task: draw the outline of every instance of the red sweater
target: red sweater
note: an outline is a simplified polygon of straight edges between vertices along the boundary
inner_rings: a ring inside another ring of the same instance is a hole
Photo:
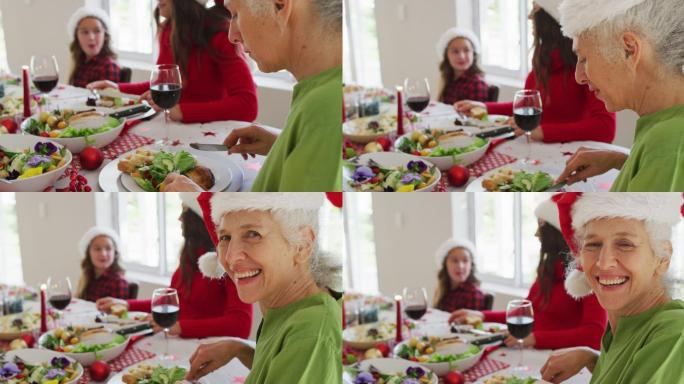
[[[227,32],[220,32],[215,34],[211,40],[211,47],[217,52],[212,57],[207,50],[201,50],[193,47],[188,59],[187,72],[182,74],[183,88],[179,105],[183,115],[183,123],[198,123],[222,120],[235,120],[251,122],[256,118],[258,109],[255,85],[248,66],[243,57],[242,48],[229,42]],[[156,64],[175,64],[173,53],[170,42],[170,26],[162,29],[159,39],[159,54]],[[124,83],[118,85],[123,93],[141,94],[149,89],[149,81],[139,83]]]
[[[549,302],[547,306],[543,308],[541,304],[542,298],[538,296],[540,287],[537,281],[531,286],[527,299],[533,301],[534,319],[533,332],[536,342],[535,349],[555,349],[579,346],[587,346],[599,351],[601,339],[607,325],[607,314],[593,294],[578,301],[568,295],[564,287],[564,269],[561,261],[556,266],[556,280],[553,286]],[[483,311],[485,316],[484,321],[506,323],[506,311]]]
[[[548,82],[549,97],[542,90],[542,99],[543,111],[541,125],[545,142],[596,141],[610,143],[614,140],[616,128],[616,118],[614,113],[607,112],[604,103],[596,98],[594,94],[585,86],[578,84],[574,77],[575,67],[566,67],[561,58],[559,51],[553,51],[551,55],[551,64],[552,70]],[[513,102],[486,103],[489,114],[495,114],[512,115]],[[525,89],[538,89],[535,73],[531,71],[525,82]]]
[[[180,268],[178,268],[173,275],[170,286],[177,289],[179,297],[180,307],[179,321],[181,328],[181,337],[188,338],[198,338],[216,336],[231,336],[243,338],[249,337],[252,320],[252,306],[241,301],[238,296],[236,288],[230,279],[213,280],[205,277],[198,271],[193,274],[192,285],[188,295],[188,290],[183,286]],[[129,310],[151,312],[151,300],[128,300]]]

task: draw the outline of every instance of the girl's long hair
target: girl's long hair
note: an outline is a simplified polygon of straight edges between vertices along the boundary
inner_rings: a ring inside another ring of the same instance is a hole
[[[557,276],[556,266],[559,261],[566,263],[566,258],[570,253],[569,248],[561,232],[553,226],[547,223],[543,223],[539,228],[539,236],[541,244],[540,253],[540,259],[537,268],[537,281],[539,285],[538,296],[534,299],[541,299],[543,308],[550,302],[553,285],[560,279],[564,276]]]
[[[202,219],[197,213],[187,208],[181,215],[181,220],[183,224],[183,232],[184,242],[180,254],[179,266],[181,273],[181,284],[185,287],[184,292],[189,295],[191,289],[194,273],[199,270],[197,260],[199,256],[198,252],[207,252],[214,251],[215,247]]]

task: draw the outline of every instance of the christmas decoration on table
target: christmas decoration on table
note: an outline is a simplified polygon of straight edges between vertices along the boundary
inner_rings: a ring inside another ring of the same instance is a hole
[[[103,382],[108,378],[111,372],[110,366],[105,362],[99,360],[94,362],[89,368],[89,373],[91,378],[95,381]]]
[[[455,187],[461,187],[465,185],[468,181],[470,177],[470,172],[467,168],[457,165],[453,165],[447,172],[447,177],[450,184]]]
[[[101,165],[104,159],[104,154],[100,149],[95,147],[90,146],[83,149],[83,151],[79,154],[82,167],[87,170],[94,170],[98,169]]]
[[[202,133],[204,137],[211,136],[215,137],[216,136],[216,132],[212,131],[203,131]]]

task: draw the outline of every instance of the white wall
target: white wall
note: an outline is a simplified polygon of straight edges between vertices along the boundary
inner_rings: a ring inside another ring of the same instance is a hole
[[[469,23],[464,14],[469,13],[466,9],[469,5],[467,0],[431,0],[427,2],[423,0],[375,0],[375,14],[383,85],[387,88],[402,84],[406,77],[418,78],[427,77],[434,94],[436,94],[439,76],[438,66],[440,61],[435,50],[435,45],[442,33],[447,29],[454,26],[457,20],[461,23]],[[618,113],[617,135],[614,143],[621,146],[632,147],[637,115],[629,110]],[[515,92],[523,86],[522,79],[519,84],[505,85],[488,77],[488,81],[500,86],[500,101],[511,101]]]

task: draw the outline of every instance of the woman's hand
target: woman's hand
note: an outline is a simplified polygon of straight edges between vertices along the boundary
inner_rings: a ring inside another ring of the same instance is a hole
[[[570,158],[566,163],[566,167],[555,183],[564,182],[569,185],[606,172],[614,168],[619,170],[627,159],[628,155],[620,152],[602,149],[595,149],[584,147],[580,147]]]
[[[174,336],[178,336],[182,333],[181,327],[179,322],[177,322],[170,328],[169,329],[168,334]],[[155,334],[164,330],[164,328],[160,326],[153,320],[150,323],[154,332]]]
[[[160,188],[160,192],[200,192],[204,191],[201,187],[192,180],[185,176],[177,173],[169,173],[165,179],[162,183]]]
[[[543,141],[544,137],[543,131],[539,125],[531,131],[530,138],[535,141]],[[515,123],[515,119],[511,116],[506,122],[506,124],[514,128],[515,135],[518,136],[524,135],[526,132],[523,130]]]
[[[481,102],[477,101],[467,100],[462,100],[453,104],[454,109],[458,112],[463,113],[467,115],[471,115],[470,114],[471,109],[478,107],[488,110],[485,104]]]
[[[484,314],[479,311],[470,310],[466,309],[460,309],[451,313],[448,322],[449,324],[454,323],[459,323],[461,324],[466,323],[466,318],[479,318],[481,322],[484,318]]]
[[[278,136],[262,127],[253,125],[243,128],[237,128],[231,131],[228,137],[224,140],[223,144],[229,148],[229,154],[240,153],[245,160],[250,156],[255,157],[255,155],[267,155]]]
[[[110,88],[119,89],[119,88],[118,84],[108,80],[101,80],[99,81],[92,82],[86,85],[87,90],[88,89],[103,89]]]
[[[186,375],[186,379],[191,381],[196,380],[212,372],[226,364],[238,355],[241,347],[245,347],[239,342],[232,339],[209,344],[201,344],[190,358],[190,370]]]
[[[523,348],[528,348],[526,347],[532,348],[536,345],[536,341],[535,337],[533,333],[530,334],[530,335],[523,339]],[[508,347],[514,347],[519,346],[518,340],[507,332],[506,333],[506,339],[504,340],[504,344]]]
[[[140,102],[145,101],[149,104],[151,108],[158,112],[163,112],[163,109],[157,105],[154,101],[151,96],[151,92],[152,91],[148,90],[141,95],[139,99]],[[174,121],[182,121],[183,117],[182,111],[179,105],[176,105],[169,110],[169,118]]]
[[[129,309],[129,304],[124,300],[111,297],[105,297],[97,300],[96,303],[96,307],[98,311],[109,313],[111,312],[111,307],[114,305],[122,305]]]
[[[552,352],[551,356],[547,360],[541,369],[542,379],[554,383],[559,383],[566,380],[580,372],[585,366],[589,371],[593,371],[599,355],[592,349],[585,347],[578,347],[576,348],[561,349]]]

